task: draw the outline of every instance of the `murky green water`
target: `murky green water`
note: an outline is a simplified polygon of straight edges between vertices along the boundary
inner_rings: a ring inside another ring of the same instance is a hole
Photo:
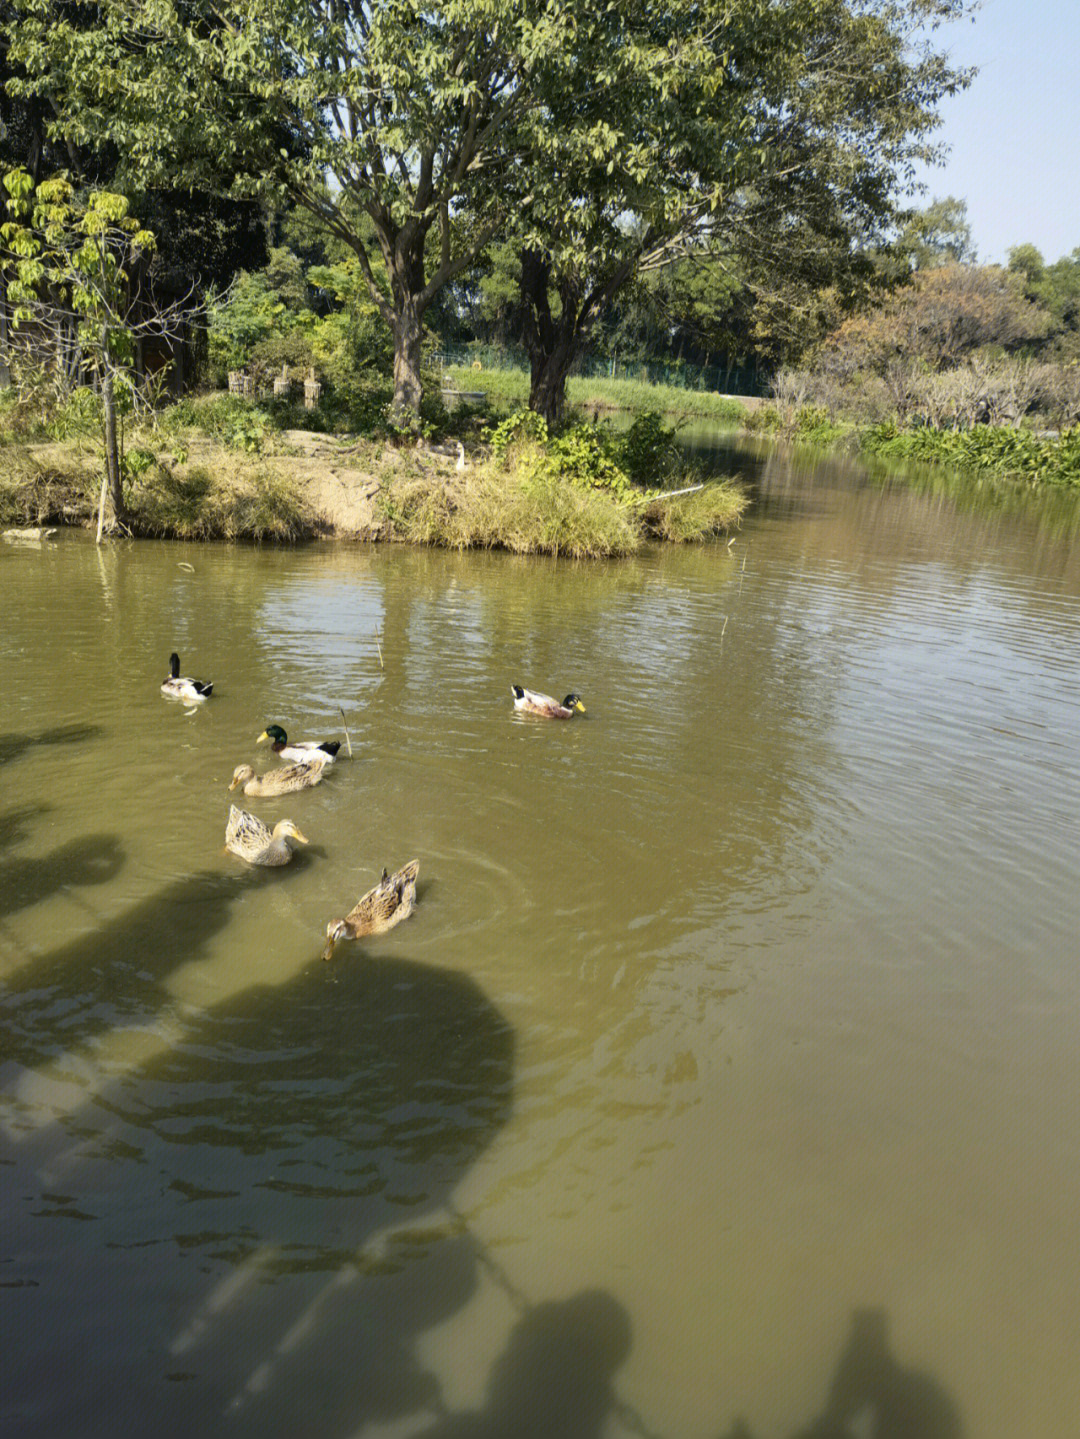
[[[17,1436],[373,1436],[717,1439],[744,1421],[750,1439],[863,1435],[1071,1439],[1080,1431],[1077,1282],[1080,862],[1080,544],[1074,503],[869,481],[860,471],[745,455],[760,501],[734,545],[593,566],[338,545],[292,552],[144,544],[97,549],[82,535],[0,549],[0,832],[2,1037],[0,1268],[4,1363],[0,1425]],[[339,734],[344,706],[356,753],[312,792],[247,805],[269,821],[289,814],[313,842],[286,871],[250,871],[223,850],[228,778],[269,721],[305,737]],[[418,913],[389,935],[319,958],[322,933],[382,871],[419,856]],[[513,716],[509,683],[583,694],[588,718],[552,725]],[[171,649],[216,692],[196,714],[158,694]]]

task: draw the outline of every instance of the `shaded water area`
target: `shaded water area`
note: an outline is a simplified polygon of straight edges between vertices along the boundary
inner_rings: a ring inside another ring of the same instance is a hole
[[[757,502],[734,543],[597,565],[343,545],[284,551],[142,543],[97,549],[82,535],[0,549],[0,1043],[1,1428],[18,1436],[372,1436],[376,1439],[600,1439],[854,1439],[1072,1439],[1080,1430],[1077,1094],[1080,1090],[1080,722],[1080,513],[1071,499],[870,476],[857,467],[747,449],[716,452],[753,479]],[[343,705],[356,753],[304,795],[243,803],[271,823],[288,814],[312,841],[287,870],[251,871],[222,850],[230,774],[273,720],[300,738],[341,735]],[[319,960],[324,929],[390,864],[420,858],[419,909],[405,925]],[[513,715],[510,682],[583,695],[589,714],[562,725]],[[171,649],[215,694],[194,713],[158,693]]]

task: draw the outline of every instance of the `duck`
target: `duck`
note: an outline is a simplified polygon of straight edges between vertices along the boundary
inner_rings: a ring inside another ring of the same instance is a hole
[[[161,683],[161,690],[166,696],[177,698],[187,702],[202,702],[212,694],[213,682],[205,682],[181,676],[179,672],[180,664],[178,653],[173,652],[170,657],[170,675]]]
[[[226,829],[226,848],[250,864],[261,866],[281,866],[291,862],[293,852],[287,841],[291,839],[306,845],[307,840],[290,819],[282,819],[272,829],[250,813],[231,804]]]
[[[565,719],[571,718],[575,712],[585,713],[586,709],[580,697],[572,692],[561,702],[548,695],[530,690],[518,685],[512,685],[511,689],[514,697],[514,708],[518,711],[550,718]]]
[[[258,777],[250,765],[242,764],[236,767],[229,788],[230,792],[242,785],[245,794],[253,796],[274,796],[294,792],[317,784],[323,779],[324,765],[316,761],[271,770]]]
[[[290,763],[304,763],[312,761],[322,764],[333,764],[342,743],[338,741],[289,741],[286,732],[280,725],[268,725],[258,738],[257,743],[269,742],[275,754],[281,759]]]
[[[387,931],[411,915],[416,903],[415,891],[419,862],[415,858],[390,875],[384,867],[380,882],[360,898],[344,918],[329,922],[326,929],[327,943],[322,956],[325,961],[330,959],[338,942]]]

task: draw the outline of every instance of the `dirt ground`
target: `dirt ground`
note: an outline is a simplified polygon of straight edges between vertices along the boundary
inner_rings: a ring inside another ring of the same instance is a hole
[[[282,434],[280,446],[269,460],[273,468],[296,482],[316,516],[324,533],[331,535],[370,538],[379,534],[380,525],[375,512],[375,500],[381,481],[370,469],[371,453],[369,445],[364,447],[362,464],[359,447],[336,436],[320,435],[302,431],[287,431]],[[397,455],[388,448],[379,461],[390,467],[396,465]]]

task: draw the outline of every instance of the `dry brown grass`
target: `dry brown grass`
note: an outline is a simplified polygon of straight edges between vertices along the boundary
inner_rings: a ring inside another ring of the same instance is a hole
[[[389,478],[381,488],[376,506],[391,538],[451,548],[502,548],[519,554],[537,553],[583,558],[615,557],[634,553],[650,537],[682,542],[704,539],[735,526],[748,502],[744,494],[728,482],[710,483],[695,494],[677,498],[656,497],[643,504],[635,497],[629,500],[603,487],[592,488],[545,475],[525,466],[515,466],[511,455],[505,469],[486,464],[459,474],[418,471]]]

